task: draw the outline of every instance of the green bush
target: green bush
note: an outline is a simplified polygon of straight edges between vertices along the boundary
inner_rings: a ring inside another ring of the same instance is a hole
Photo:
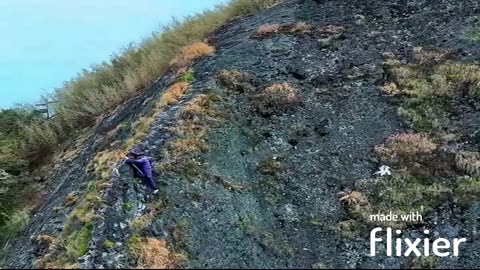
[[[37,121],[41,121],[41,115],[31,109],[25,108],[18,108],[16,109],[0,110],[0,168],[11,174],[17,175],[26,170],[26,164],[22,150],[23,142],[23,138],[28,137],[24,133],[24,127]]]
[[[12,238],[16,236],[16,234],[20,232],[29,221],[29,212],[26,208],[12,213],[8,215],[4,213],[0,213],[6,221],[0,228],[0,243],[2,246],[8,242]]]
[[[181,75],[178,80],[179,82],[192,83],[195,81],[195,75],[193,71],[192,70],[188,70],[188,71]]]

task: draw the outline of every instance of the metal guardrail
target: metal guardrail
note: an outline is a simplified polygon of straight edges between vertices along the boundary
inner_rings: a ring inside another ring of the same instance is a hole
[[[40,107],[36,110],[36,112],[44,114],[46,114],[47,119],[48,119],[52,118],[55,114],[54,111],[51,110],[51,108],[50,104],[58,103],[58,101],[46,101],[48,102],[44,103],[35,104],[36,107]]]

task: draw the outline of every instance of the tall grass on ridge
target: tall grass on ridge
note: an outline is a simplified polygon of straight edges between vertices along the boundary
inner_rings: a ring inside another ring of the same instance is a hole
[[[142,91],[163,74],[170,69],[171,62],[184,47],[202,40],[229,20],[239,16],[251,14],[276,4],[279,0],[233,0],[228,5],[219,6],[212,10],[188,17],[183,20],[175,20],[161,31],[144,40],[141,44],[129,46],[119,54],[113,56],[111,62],[104,62],[98,65],[94,65],[91,70],[84,70],[75,78],[67,82],[52,95],[59,101],[56,110],[57,114],[56,118],[48,123],[36,123],[26,126],[22,148],[25,155],[34,160],[41,157],[46,150],[53,151],[58,143],[62,141],[74,131],[94,124],[98,116],[113,110],[117,106]],[[190,64],[187,60],[184,64]]]

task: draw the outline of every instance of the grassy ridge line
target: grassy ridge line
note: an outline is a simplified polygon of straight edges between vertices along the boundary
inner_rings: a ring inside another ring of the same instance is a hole
[[[24,126],[23,132],[22,151],[26,159],[35,161],[44,157],[45,153],[54,151],[56,145],[72,135],[74,130],[92,125],[99,116],[110,111],[120,104],[139,93],[171,68],[179,69],[188,63],[179,62],[175,59],[184,47],[200,41],[231,19],[240,16],[254,13],[260,10],[270,7],[279,2],[279,0],[233,0],[229,4],[217,7],[213,10],[204,12],[181,21],[174,21],[161,32],[145,40],[138,46],[131,46],[127,48],[119,55],[115,55],[111,61],[93,66],[91,71],[84,70],[74,79],[65,83],[63,87],[53,94],[54,98],[59,101],[56,107],[57,115],[55,119],[50,121],[38,120]]]

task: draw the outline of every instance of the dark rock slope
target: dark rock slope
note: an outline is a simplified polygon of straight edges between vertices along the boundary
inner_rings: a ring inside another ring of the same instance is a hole
[[[377,88],[387,83],[383,65],[385,52],[392,52],[400,57],[407,57],[414,47],[421,46],[456,52],[460,61],[478,60],[480,47],[465,37],[473,17],[480,14],[477,1],[387,1],[371,0],[353,1],[302,0],[288,1],[262,13],[229,23],[208,38],[218,53],[193,65],[196,78],[188,95],[177,105],[170,107],[156,117],[140,147],[162,162],[161,151],[176,137],[171,128],[175,126],[177,111],[200,94],[214,93],[221,96],[220,106],[225,119],[211,128],[207,141],[209,150],[200,156],[204,172],[200,174],[162,174],[159,180],[162,184],[160,194],[154,196],[131,178],[128,170],[120,161],[111,167],[110,186],[101,194],[105,203],[98,209],[87,253],[79,259],[79,267],[111,268],[136,267],[138,262],[128,251],[128,244],[135,232],[127,225],[133,220],[152,211],[151,206],[161,204],[160,210],[154,212],[151,224],[142,230],[140,236],[166,240],[172,250],[185,253],[187,258],[183,263],[188,268],[288,268],[332,267],[349,268],[359,267],[392,268],[408,266],[412,259],[368,257],[368,233],[354,240],[345,238],[334,228],[350,216],[336,196],[341,191],[354,187],[357,180],[369,178],[381,165],[373,156],[372,149],[391,135],[408,131],[408,127],[397,114],[397,107]],[[59,236],[74,206],[56,209],[64,204],[65,196],[74,193],[81,197],[87,192],[87,184],[97,177],[89,165],[100,151],[112,149],[113,142],[129,139],[129,130],[108,138],[107,133],[119,125],[129,125],[143,116],[149,115],[156,102],[174,79],[171,73],[162,78],[143,94],[120,107],[102,120],[76,159],[59,168],[49,180],[50,189],[44,203],[23,233],[14,243],[6,265],[15,268],[29,268],[46,252],[39,249],[36,239],[39,235]],[[220,82],[217,75],[221,70],[234,70],[250,74],[242,89],[262,89],[272,84],[287,82],[298,90],[302,97],[301,104],[293,108],[280,108],[280,113],[259,110],[256,104],[261,97],[253,93],[236,93]],[[480,263],[472,231],[478,229],[478,208],[471,207],[461,221],[451,221],[439,230],[447,230],[452,236],[469,235],[471,240],[460,258],[442,260],[437,266],[474,267]],[[304,22],[321,30],[300,34],[284,33],[261,38],[253,36],[257,28],[265,24],[287,24]],[[105,240],[113,242],[113,247],[106,247]],[[336,30],[324,30],[329,26],[336,26]]]

